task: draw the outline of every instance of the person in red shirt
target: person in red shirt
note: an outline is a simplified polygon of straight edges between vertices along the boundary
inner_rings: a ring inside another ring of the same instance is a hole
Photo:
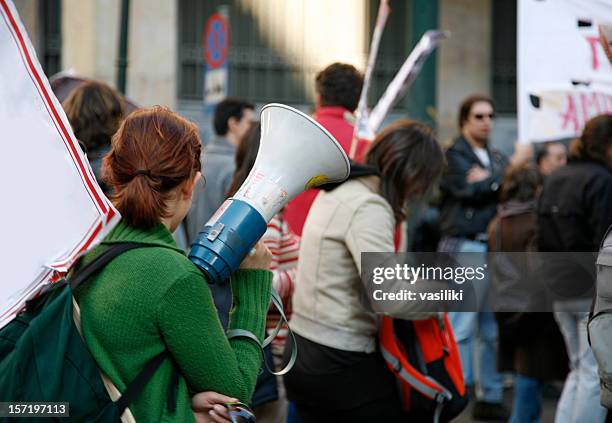
[[[354,112],[357,107],[363,83],[363,74],[352,65],[341,63],[333,63],[318,73],[315,80],[316,98],[315,96],[316,108],[313,118],[329,131],[336,138],[348,156],[351,146],[355,120]],[[303,227],[310,208],[319,190],[311,189],[302,193],[289,202],[285,210],[285,218],[290,228],[296,235],[301,236]],[[355,156],[355,161],[361,162],[366,152],[369,143],[365,141],[359,141]]]

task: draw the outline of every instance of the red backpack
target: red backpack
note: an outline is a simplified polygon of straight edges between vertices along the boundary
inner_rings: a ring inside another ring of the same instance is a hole
[[[424,320],[403,320],[383,317],[379,332],[379,343],[382,354],[389,368],[396,376],[404,409],[417,421],[449,421],[460,413],[468,403],[459,353],[447,315],[440,318],[435,317]]]
[[[466,395],[462,369],[459,352],[447,314],[423,320],[406,320],[396,319],[386,316],[382,317],[379,332],[379,348],[388,367],[396,376],[404,409],[414,420],[419,422],[432,421],[436,423],[449,421],[463,411],[468,402]],[[395,241],[396,249],[400,243],[402,231],[398,228]]]

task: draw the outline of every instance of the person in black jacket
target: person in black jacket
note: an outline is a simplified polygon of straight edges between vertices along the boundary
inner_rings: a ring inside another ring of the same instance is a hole
[[[464,100],[460,108],[459,117],[460,133],[446,153],[448,165],[440,184],[441,195],[440,220],[442,235],[438,250],[443,252],[478,253],[483,254],[462,254],[460,260],[466,261],[463,266],[480,266],[484,260],[487,249],[487,226],[496,213],[498,193],[508,161],[501,153],[491,148],[489,142],[494,116],[494,103],[488,96],[474,95]],[[474,341],[478,332],[482,344],[479,350],[479,382],[480,388],[477,392],[477,401],[473,409],[473,418],[488,420],[507,420],[509,412],[502,404],[503,389],[501,376],[497,371],[496,356],[497,324],[491,311],[475,312],[451,312],[450,317],[461,357],[466,386],[470,388],[474,386],[473,367],[473,353]],[[483,283],[482,288],[483,296],[489,283]]]
[[[557,297],[554,307],[557,321],[564,337],[570,362],[570,373],[566,380],[562,396],[557,407],[557,422],[600,422],[605,420],[606,410],[599,403],[599,381],[595,359],[588,343],[586,325],[592,300],[595,277],[595,257],[585,253],[597,252],[607,229],[612,223],[612,115],[601,115],[590,120],[586,125],[580,138],[572,143],[568,164],[556,170],[546,179],[538,206],[538,247],[541,252],[556,252],[547,260],[544,275],[545,282]],[[571,252],[580,254],[562,254]]]
[[[466,99],[460,109],[459,126],[461,133],[446,152],[448,165],[440,186],[442,192],[441,215],[441,223],[442,231],[445,236],[473,240],[486,233],[487,226],[495,214],[498,201],[498,193],[508,161],[500,152],[490,147],[489,138],[492,129],[494,116],[494,106],[492,100],[484,96],[475,95]]]

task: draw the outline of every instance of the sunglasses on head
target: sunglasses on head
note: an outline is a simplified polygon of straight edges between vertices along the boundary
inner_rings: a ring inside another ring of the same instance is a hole
[[[493,119],[495,118],[495,114],[494,113],[486,114],[479,113],[473,115],[475,119],[479,120],[483,120],[486,116],[487,117],[492,120]]]
[[[256,419],[254,414],[246,404],[239,402],[232,402],[230,403],[225,403],[225,405],[228,409],[228,414],[232,423],[255,423]]]

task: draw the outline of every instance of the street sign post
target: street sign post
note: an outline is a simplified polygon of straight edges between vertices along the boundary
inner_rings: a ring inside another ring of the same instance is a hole
[[[228,64],[227,60],[229,45],[229,24],[226,13],[222,10],[213,14],[208,20],[205,26],[203,39],[204,67],[204,98],[205,108],[209,109],[227,96],[228,90]]]

